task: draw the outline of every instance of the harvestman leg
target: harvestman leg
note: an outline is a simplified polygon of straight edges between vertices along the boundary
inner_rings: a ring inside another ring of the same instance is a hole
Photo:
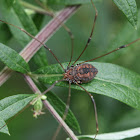
[[[107,53],[92,59],[85,61],[84,61],[79,64],[84,64],[82,63],[93,61],[100,58],[110,54],[119,50],[127,47],[131,45],[140,40],[140,38],[137,39],[125,45],[123,45]]]
[[[63,66],[55,55],[50,48],[46,47],[48,46],[46,45],[38,39],[32,35],[22,28],[19,27],[10,23],[6,22],[2,20],[0,20],[2,22],[8,24],[6,25],[10,25],[20,30],[25,33],[29,36],[37,41],[42,45],[45,47],[43,48],[45,48],[53,55],[56,60],[60,65],[63,69],[64,70],[65,70]]]
[[[76,60],[72,65],[74,65],[80,58],[87,48],[90,42],[93,35],[94,30],[96,21],[97,20],[98,12],[92,0],[91,1],[93,8],[94,6],[95,12],[95,16],[94,20],[93,25],[90,36],[88,39],[84,49],[83,50],[79,56]]]
[[[69,91],[67,101],[66,106],[63,117],[62,119],[65,120],[67,116],[69,108],[70,103],[71,91],[71,83],[69,81]],[[60,124],[57,128],[57,129],[54,134],[52,140],[56,140],[56,138],[58,135],[60,131],[62,126]]]
[[[51,90],[52,89],[53,89],[56,84],[62,81],[67,81],[64,79],[60,79],[62,80],[55,81],[48,89],[43,92],[41,96],[45,94]]]
[[[95,140],[96,137],[98,133],[99,129],[98,125],[98,121],[97,110],[95,101],[93,97],[87,90],[77,83],[76,84],[84,90],[90,97],[94,106],[95,117],[96,123],[96,133],[94,139]]]
[[[74,36],[69,28],[63,23],[61,23],[62,27],[66,30],[70,37],[71,41],[71,55],[70,60],[68,66],[69,67],[72,60],[73,55],[74,43]],[[53,19],[55,16],[56,15],[52,12],[47,10],[49,9],[48,8],[42,4],[39,0],[35,0],[37,4],[38,4],[48,12],[48,15],[52,17]],[[59,20],[57,17],[56,19],[59,21]]]

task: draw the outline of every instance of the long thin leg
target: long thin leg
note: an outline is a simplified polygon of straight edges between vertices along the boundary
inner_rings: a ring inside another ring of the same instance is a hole
[[[35,0],[36,3],[48,12],[48,15],[52,17],[54,16],[53,12],[50,11],[47,6],[43,4],[40,0]]]
[[[74,43],[74,36],[69,28],[63,23],[61,23],[62,26],[67,32],[70,37],[71,41],[71,55],[70,60],[68,66],[68,68],[72,60],[73,55]],[[42,4],[39,0],[35,0],[37,3],[49,13],[48,15],[54,18],[55,16],[56,15],[52,12],[47,10],[49,9],[48,8]],[[58,17],[57,20],[59,21]]]
[[[137,39],[125,45],[119,47],[109,52],[98,57],[94,58],[90,60],[85,61],[81,63],[80,64],[91,61],[98,59],[112,53],[119,50],[123,48],[125,48],[140,40],[140,38]]]
[[[64,28],[68,33],[71,39],[71,55],[70,60],[68,66],[69,67],[72,60],[73,55],[74,43],[74,36],[68,27],[64,24],[62,25]]]
[[[97,135],[99,131],[98,122],[97,110],[95,101],[92,95],[85,89],[80,85],[77,83],[76,84],[80,87],[85,91],[86,91],[86,94],[87,92],[90,97],[94,106],[95,117],[96,123],[96,133],[94,139],[95,140]]]
[[[84,52],[88,46],[91,40],[93,34],[96,21],[98,14],[98,12],[92,0],[91,1],[91,2],[95,10],[95,16],[92,29],[91,32],[90,37],[89,37],[85,47],[79,56],[76,60],[72,65],[73,65],[77,62]]]
[[[68,113],[70,103],[71,91],[71,83],[69,81],[69,91],[68,95],[67,102],[65,110],[63,117],[63,120],[65,120]],[[52,140],[56,140],[56,138],[58,135],[60,131],[62,126],[60,125],[59,125],[53,136]]]
[[[22,31],[32,38],[39,42],[40,44],[41,45],[42,45],[53,55],[56,60],[61,66],[63,69],[64,71],[64,68],[58,59],[55,55],[51,50],[50,48],[49,48],[42,42],[29,33],[25,30],[17,26],[6,22],[2,20],[0,20],[2,22],[12,26]]]
[[[41,96],[45,94],[49,91],[58,83],[62,81],[67,81],[64,79],[60,79],[62,80],[55,81],[48,89],[43,92]]]

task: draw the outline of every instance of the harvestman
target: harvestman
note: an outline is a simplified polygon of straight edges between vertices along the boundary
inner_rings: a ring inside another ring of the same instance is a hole
[[[125,45],[123,45],[107,53],[95,58],[88,60],[85,61],[75,65],[75,64],[80,58],[85,51],[89,44],[91,40],[93,34],[96,21],[98,14],[98,12],[92,0],[91,1],[93,8],[94,6],[95,12],[95,16],[91,32],[86,44],[83,50],[77,59],[71,64],[72,57],[73,55],[73,51],[72,52],[71,54],[71,58],[66,70],[60,62],[53,52],[52,52],[50,48],[49,48],[42,42],[33,36],[25,30],[19,27],[1,20],[0,21],[4,23],[8,24],[17,28],[25,33],[31,37],[36,40],[42,45],[53,55],[56,60],[60,65],[64,71],[64,75],[63,79],[56,81],[45,91],[41,94],[44,94],[51,90],[57,83],[64,81],[68,81],[69,83],[69,92],[66,109],[64,114],[63,119],[65,119],[69,108],[70,96],[71,92],[70,88],[72,83],[75,84],[80,87],[88,94],[91,99],[92,102],[94,106],[95,115],[96,125],[96,134],[94,139],[95,139],[98,133],[99,129],[98,125],[98,121],[96,105],[95,101],[92,95],[85,89],[80,85],[83,83],[87,83],[94,79],[94,78],[98,72],[98,70],[92,65],[85,62],[87,62],[92,61],[107,55],[119,50],[123,48],[125,48],[138,41],[140,38],[137,39]],[[72,46],[72,49],[73,50],[73,44]]]

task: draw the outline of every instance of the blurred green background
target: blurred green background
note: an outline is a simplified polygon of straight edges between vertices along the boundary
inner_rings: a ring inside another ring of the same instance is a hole
[[[138,29],[136,30],[132,26],[127,20],[125,16],[119,10],[111,0],[94,3],[98,10],[98,18],[96,23],[95,30],[92,40],[89,46],[83,55],[79,60],[87,60],[96,57],[105,53],[113,49],[130,42],[139,37],[140,37],[140,12],[138,12]],[[102,133],[118,131],[134,128],[140,126],[140,111],[132,108],[118,101],[102,95],[93,94],[96,101],[98,113],[99,125],[99,133]],[[50,140],[54,133],[58,125],[56,121],[48,111],[44,109],[45,115],[40,116],[36,119],[32,117],[33,113],[31,110],[32,106],[25,110],[25,111],[8,123],[9,129],[11,136],[4,134],[0,134],[0,140],[28,140],[32,139],[37,140],[39,139],[44,140]],[[82,6],[80,8],[66,23],[66,24],[71,30],[75,37],[74,44],[74,50],[73,61],[77,58],[84,47],[89,36],[93,22],[95,11],[90,3]],[[93,106],[89,98],[85,92],[78,91],[76,90],[72,90],[72,95],[71,100],[70,107],[73,112],[78,120],[82,130],[82,134],[94,134],[96,131],[95,123]],[[140,41],[130,47],[117,52],[110,55],[102,58],[96,61],[107,62],[119,65],[140,74]],[[64,28],[61,28],[57,33],[53,35],[51,39],[46,43],[53,51],[61,62],[65,62],[69,61],[71,51],[70,38]],[[25,82],[22,75],[15,73],[0,89],[0,99],[11,95],[29,93],[33,93]],[[18,40],[14,39],[11,34],[6,25],[0,23],[0,42],[6,44],[19,51],[21,46]],[[32,17],[38,28],[40,29],[52,18],[38,14],[33,14]],[[67,98],[68,92],[68,88],[59,87],[55,87],[52,91],[56,94],[65,102]],[[46,51],[47,55],[48,63],[51,64],[57,63],[53,57],[50,53]],[[62,130],[57,139],[62,140],[66,138],[67,134]],[[31,61],[30,64],[32,70],[35,70],[35,66]],[[133,138],[129,138],[135,140],[139,140],[140,136]],[[137,0],[138,10],[140,6],[140,1]],[[4,66],[1,62],[0,66],[1,70]]]

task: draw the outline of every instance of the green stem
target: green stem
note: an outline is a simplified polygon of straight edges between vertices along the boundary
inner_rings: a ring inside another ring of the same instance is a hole
[[[32,10],[42,14],[46,14],[52,17],[53,17],[53,14],[52,13],[45,10],[37,6],[36,6],[24,1],[20,1],[20,2],[23,6],[27,8],[32,9]]]
[[[38,74],[28,73],[29,76],[33,78],[38,79],[40,77],[56,77],[65,76],[62,74]]]

